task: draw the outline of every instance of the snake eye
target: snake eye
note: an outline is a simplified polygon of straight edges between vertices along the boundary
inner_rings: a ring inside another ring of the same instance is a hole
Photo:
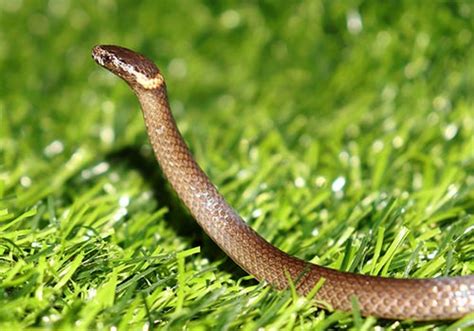
[[[103,61],[106,63],[110,63],[111,61],[111,56],[108,54],[104,54],[103,57]]]

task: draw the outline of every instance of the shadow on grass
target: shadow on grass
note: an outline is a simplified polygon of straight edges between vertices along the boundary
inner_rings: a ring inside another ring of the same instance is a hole
[[[106,160],[112,163],[118,162],[138,171],[145,180],[151,182],[153,193],[158,205],[167,207],[169,211],[165,217],[169,220],[169,224],[178,236],[190,238],[193,246],[201,246],[201,255],[207,258],[212,262],[224,261],[218,268],[233,275],[236,280],[248,274],[243,270],[229,258],[224,259],[226,255],[207,235],[200,227],[186,208],[181,202],[165,178],[154,157],[145,156],[137,146],[129,146],[117,151],[112,152],[106,156]]]

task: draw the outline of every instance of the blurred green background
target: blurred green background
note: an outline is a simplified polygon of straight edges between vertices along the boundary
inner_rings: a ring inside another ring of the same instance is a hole
[[[263,304],[249,312],[230,304],[224,293],[211,301],[204,312],[193,306],[197,300],[178,293],[178,301],[157,309],[157,298],[150,299],[151,313],[138,294],[125,294],[124,282],[139,271],[108,268],[92,272],[76,269],[61,287],[57,283],[85,243],[89,230],[106,242],[90,244],[106,266],[111,249],[119,262],[143,251],[173,254],[200,245],[202,251],[185,264],[191,278],[203,275],[210,256],[209,283],[214,284],[223,278],[233,286],[237,297],[249,289],[238,282],[243,273],[212,245],[165,186],[150,151],[137,101],[126,85],[96,65],[89,54],[95,44],[115,44],[134,49],[155,60],[165,76],[175,118],[198,161],[233,206],[268,240],[290,253],[336,268],[374,274],[413,277],[472,273],[474,244],[469,231],[474,223],[474,67],[473,4],[469,1],[389,1],[302,1],[297,3],[262,1],[40,1],[0,0],[0,223],[6,248],[2,248],[2,280],[23,279],[17,283],[4,283],[0,298],[5,306],[0,320],[10,326],[71,326],[84,315],[89,283],[100,288],[114,273],[122,287],[115,290],[116,301],[95,310],[86,327],[141,325],[147,321],[161,327],[214,326],[211,318],[228,318],[219,328],[271,326],[292,328],[291,316]],[[301,326],[329,325],[350,326],[355,320],[318,312],[302,315]],[[132,300],[145,314],[139,318],[123,317]],[[171,271],[171,284],[179,283],[176,258],[164,264]],[[45,304],[35,294],[39,288],[54,288]],[[379,263],[374,256],[382,257],[392,244],[398,253]],[[157,281],[145,277],[134,284],[140,290]],[[378,256],[374,251],[378,236],[385,239]],[[40,278],[31,279],[41,264],[45,266]],[[47,268],[46,259],[64,262]],[[97,260],[97,255],[85,255],[83,262]],[[61,222],[74,217],[74,228]],[[24,279],[35,285],[24,288]],[[61,297],[65,302],[50,304]],[[22,254],[13,253],[15,245]]]

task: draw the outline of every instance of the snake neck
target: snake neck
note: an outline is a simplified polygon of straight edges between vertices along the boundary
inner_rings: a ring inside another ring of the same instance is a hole
[[[184,203],[199,223],[205,228],[206,232],[212,231],[212,227],[204,210],[208,212],[210,208],[223,204],[227,205],[222,197],[203,171],[195,161],[189,149],[185,143],[178,129],[174,118],[171,113],[165,88],[144,91],[142,90],[135,91],[138,97],[140,102],[150,142],[156,157],[161,167],[163,173]]]

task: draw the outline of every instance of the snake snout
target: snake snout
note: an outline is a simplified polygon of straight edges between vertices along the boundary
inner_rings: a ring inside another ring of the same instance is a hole
[[[100,46],[95,46],[92,51],[92,56],[95,61],[100,65],[104,67],[106,67],[106,63],[112,62],[111,61],[111,56]]]

